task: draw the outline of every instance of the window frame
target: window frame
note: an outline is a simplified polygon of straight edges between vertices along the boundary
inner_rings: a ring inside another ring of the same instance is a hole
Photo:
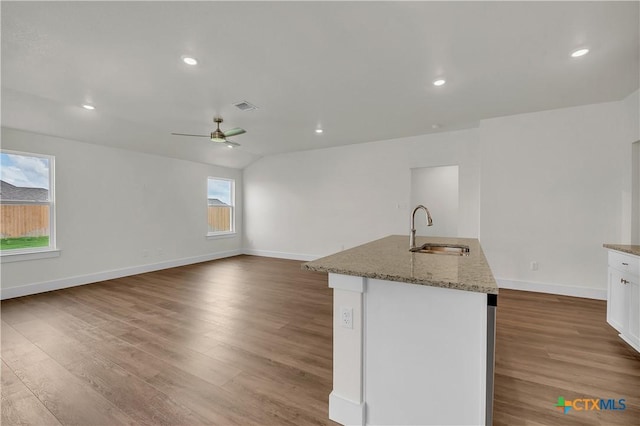
[[[236,202],[235,198],[236,194],[235,188],[236,184],[235,179],[212,176],[207,176],[207,189],[206,193],[207,209],[207,218],[208,216],[208,210],[209,206],[208,202],[209,196],[208,192],[209,188],[209,181],[212,180],[225,181],[230,182],[230,206],[231,210],[230,217],[230,231],[217,231],[213,232],[207,231],[206,237],[209,239],[214,238],[226,238],[230,237],[235,236],[236,232]],[[207,227],[208,229],[208,222]]]
[[[59,256],[60,252],[56,244],[56,213],[55,190],[55,156],[53,155],[28,152],[5,149],[0,149],[0,153],[5,154],[47,159],[49,164],[49,201],[19,201],[1,200],[2,205],[49,205],[49,245],[45,247],[40,247],[21,249],[0,250],[0,258],[3,263],[8,262],[37,259],[53,257]]]

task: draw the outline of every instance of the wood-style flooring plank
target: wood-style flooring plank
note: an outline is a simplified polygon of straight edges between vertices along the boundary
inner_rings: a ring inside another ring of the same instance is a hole
[[[134,425],[136,422],[76,377],[10,326],[2,322],[2,348],[1,355],[4,362],[24,384],[61,423],[84,425],[92,424],[111,425]]]
[[[1,413],[0,424],[7,425],[60,425],[60,422],[46,408],[42,403],[20,380],[6,364],[2,361],[1,379]]]

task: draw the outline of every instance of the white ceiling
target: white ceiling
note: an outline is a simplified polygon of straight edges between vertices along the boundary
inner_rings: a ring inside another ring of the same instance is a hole
[[[174,157],[240,168],[264,155],[402,137],[474,126],[480,119],[621,99],[639,87],[639,2],[142,2],[2,2],[2,126]],[[231,139],[243,145],[232,150],[200,138],[170,136],[171,132],[207,134],[215,128],[211,118],[217,113],[225,118],[222,128],[243,127],[248,133]],[[242,113],[231,104],[246,99],[260,109]],[[580,59],[569,58],[570,51],[586,45],[592,52]],[[182,55],[192,55],[201,62],[194,68],[181,63]],[[448,84],[435,88],[431,81],[442,75]],[[84,102],[94,103],[96,111],[81,109]],[[319,125],[326,131],[321,136],[313,132]]]

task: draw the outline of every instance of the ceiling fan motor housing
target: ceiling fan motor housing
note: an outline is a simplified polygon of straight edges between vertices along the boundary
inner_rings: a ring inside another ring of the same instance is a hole
[[[217,142],[226,142],[226,137],[224,133],[220,130],[220,125],[223,121],[222,117],[218,116],[214,117],[214,122],[217,123],[217,129],[211,133],[211,140]]]
[[[225,134],[219,129],[214,130],[216,131],[211,132],[211,140],[226,140]]]

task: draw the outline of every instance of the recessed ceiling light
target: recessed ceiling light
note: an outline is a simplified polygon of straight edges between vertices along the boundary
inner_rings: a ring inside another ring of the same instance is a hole
[[[85,109],[90,110],[95,110],[95,107],[92,105],[88,104],[84,104],[81,106]]]
[[[447,82],[443,79],[438,79],[433,81],[433,85],[437,86],[441,86],[445,84]]]
[[[580,57],[586,55],[589,51],[589,49],[585,48],[581,48],[576,50],[571,53],[571,57],[575,57],[573,58]]]
[[[319,134],[323,133],[323,129],[322,129],[319,128],[314,131],[318,134]]]
[[[183,62],[188,65],[196,65],[198,62],[195,58],[186,56],[182,58]]]

